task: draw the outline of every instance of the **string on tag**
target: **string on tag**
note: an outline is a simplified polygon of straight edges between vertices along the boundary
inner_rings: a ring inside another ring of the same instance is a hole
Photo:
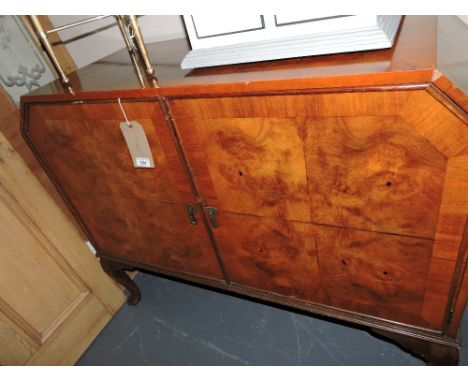
[[[128,119],[122,104],[120,100],[120,98],[118,98],[118,103],[119,105],[126,122],[128,128],[132,128],[132,126]]]

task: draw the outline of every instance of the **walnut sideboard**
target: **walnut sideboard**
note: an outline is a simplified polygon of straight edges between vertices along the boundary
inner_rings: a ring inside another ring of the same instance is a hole
[[[74,95],[65,92],[57,81],[22,98],[22,134],[96,249],[104,271],[130,290],[129,303],[134,304],[141,298],[137,287],[123,270],[143,269],[256,298],[365,326],[435,364],[457,364],[460,344],[458,330],[468,296],[467,256],[468,234],[468,121],[466,27],[459,19],[405,16],[393,49],[184,71],[178,67],[188,48],[184,41],[158,43],[148,46],[161,87],[140,89],[125,50],[71,74]],[[134,168],[119,126],[124,119],[119,101],[128,119],[137,122],[144,128],[155,162],[155,168]]]

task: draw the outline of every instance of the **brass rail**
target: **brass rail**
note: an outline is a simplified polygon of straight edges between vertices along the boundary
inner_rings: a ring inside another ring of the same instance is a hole
[[[67,24],[63,26],[58,27],[48,30],[44,33],[49,34],[56,32],[70,28],[82,25],[91,22],[95,21],[109,17],[111,17],[111,15],[100,15],[102,16],[98,16],[90,18],[75,22]]]
[[[139,55],[149,82],[154,87],[158,87],[157,80],[154,73],[154,69],[151,64],[140,28],[138,22],[137,17],[132,15],[126,16],[121,16],[113,15],[118,26],[130,56],[132,63],[141,86],[145,88],[145,81],[143,77],[138,58]],[[44,30],[37,15],[29,16],[35,33],[51,62],[61,81],[67,90],[73,93],[71,82],[66,74],[53,50],[52,45],[48,39],[47,35],[56,32],[75,27],[112,16],[106,15],[97,16],[68,24],[48,30]]]

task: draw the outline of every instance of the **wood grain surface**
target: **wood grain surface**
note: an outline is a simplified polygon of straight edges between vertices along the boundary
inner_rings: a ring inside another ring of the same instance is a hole
[[[314,227],[308,224],[273,218],[263,218],[252,216],[223,213],[219,218],[220,228],[216,230],[216,237],[227,271],[232,282],[298,299],[319,302],[317,295],[321,290],[321,282]]]
[[[243,91],[273,91],[291,89],[324,88],[334,87],[416,83],[430,82],[437,62],[437,16],[405,16],[393,47],[388,49],[300,58],[200,69],[189,71],[180,69],[180,63],[191,47],[186,39],[147,44],[148,52],[159,82],[160,90],[145,89],[144,93],[151,95],[159,94],[166,95],[227,93]],[[139,89],[140,85],[133,69],[127,50],[122,50],[70,75],[73,87],[76,93],[116,90],[121,93],[123,89]],[[45,87],[36,90],[34,94],[67,94],[58,80]],[[458,57],[464,45],[459,45],[450,51]],[[453,40],[457,42],[457,36],[449,33]]]
[[[298,298],[436,330],[444,328],[458,252],[450,252],[444,262],[439,240],[434,245],[437,229],[442,230],[439,211],[444,195],[453,190],[452,201],[459,194],[446,176],[449,156],[464,152],[468,142],[467,130],[463,119],[426,91],[404,91],[267,96],[171,99],[170,103],[181,139],[201,197],[219,210],[220,228],[213,230],[229,277],[233,282]],[[457,235],[453,239],[454,245],[461,239]]]
[[[158,43],[155,64],[160,88],[139,89],[125,50],[70,75],[76,94],[66,94],[56,82],[23,99],[23,118],[26,138],[105,258],[168,274],[335,317],[431,341],[430,350],[418,341],[398,340],[430,354],[430,358],[456,362],[456,335],[467,299],[466,284],[468,193],[468,122],[465,92],[468,86],[462,70],[464,53],[453,28],[447,28],[434,17],[406,17],[392,49],[183,71],[178,66],[188,47],[183,41]],[[128,116],[143,125],[156,161],[155,170],[134,169],[119,130],[122,114],[116,101],[121,98]],[[190,225],[185,208],[188,203],[198,206],[198,225]],[[207,207],[217,208],[219,229],[207,224]],[[458,62],[453,68],[440,58],[449,58]],[[157,102],[163,96],[163,113]]]
[[[428,240],[349,229],[328,227],[279,219],[225,213],[219,218],[220,226],[215,233],[227,272],[232,282],[285,296],[289,298],[327,305],[413,325],[432,328],[432,324],[421,318],[432,251],[432,241]]]
[[[353,88],[376,86],[400,86],[419,87],[433,83],[448,94],[463,110],[468,111],[465,92],[468,88],[468,78],[466,74],[466,25],[455,16],[405,16],[393,47],[388,49],[300,58],[209,68],[202,68],[190,71],[180,69],[180,63],[191,47],[185,39],[148,44],[148,51],[159,81],[160,88],[141,89],[126,48],[69,75],[76,94],[70,96],[58,80],[34,91],[30,99],[73,99],[100,98],[104,95],[115,98],[138,93],[143,97],[220,94],[293,91],[310,89]]]
[[[81,215],[102,253],[119,259],[139,262],[212,278],[222,278],[215,254],[199,215],[199,224],[191,225],[184,205],[153,202],[155,201],[136,198],[122,198],[115,196],[103,195],[88,193],[79,193],[70,191],[71,200],[79,209]]]
[[[423,239],[340,228],[322,227],[315,227],[317,234],[320,273],[324,294],[322,302],[328,305],[335,306],[354,311],[363,312],[370,315],[427,328],[441,329],[422,318],[422,312],[431,258],[432,246],[432,241]]]
[[[100,252],[120,258],[133,260],[214,278],[222,278],[220,268],[199,214],[200,225],[190,225],[185,205],[189,203],[196,204],[186,173],[179,159],[170,131],[157,102],[122,102],[128,120],[137,120],[144,128],[155,162],[155,169],[134,168],[131,157],[119,127],[120,122],[125,121],[117,102],[83,105],[48,105],[33,107],[30,114],[33,121],[28,133],[40,149],[41,157],[53,171],[52,177],[59,179],[67,198],[79,215],[87,231]]]
[[[208,204],[214,204],[227,211],[288,219],[429,238],[434,237],[438,213],[436,206],[440,204],[446,163],[446,158],[429,142],[398,116],[412,92],[390,92],[386,93],[348,93],[340,94],[284,96],[175,100],[171,103],[185,147],[192,157],[191,165],[197,172],[195,179]],[[333,105],[333,109],[320,108],[321,105]],[[387,107],[378,107],[383,102]]]
[[[313,220],[317,222],[333,225],[428,238],[434,238],[435,230],[443,187],[446,159],[439,151],[398,117],[382,117],[366,116],[360,117],[322,118],[305,121],[304,152],[308,175],[309,191]]]
[[[169,99],[169,105],[198,195],[210,206],[217,208],[220,228],[212,230],[228,279],[235,283],[299,300],[322,304],[408,324],[442,331],[446,323],[460,251],[452,249],[461,239],[458,222],[453,229],[440,221],[452,218],[451,204],[459,197],[457,176],[452,170],[446,176],[450,156],[463,154],[468,146],[464,116],[445,104],[446,100],[423,90],[388,91]],[[69,199],[101,251],[108,256],[214,279],[223,278],[204,225],[189,225],[185,207],[189,203],[197,203],[166,120],[156,103],[123,101],[129,120],[136,119],[144,126],[156,163],[155,170],[134,169],[117,125],[123,118],[117,103],[110,101],[86,104],[38,105],[31,108],[30,118],[36,122],[29,134],[53,173],[63,184]],[[440,237],[450,228],[450,244]]]

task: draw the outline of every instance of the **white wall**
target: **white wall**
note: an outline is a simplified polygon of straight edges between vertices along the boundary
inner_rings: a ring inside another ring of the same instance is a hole
[[[119,30],[113,18],[108,18],[93,22],[59,32],[63,42],[72,39],[66,46],[78,68],[85,66],[125,47],[125,45]],[[182,38],[186,36],[181,16],[175,15],[152,15],[139,17],[139,22],[142,33],[146,43]],[[55,28],[62,25],[92,17],[88,15],[75,15],[71,16],[61,15],[51,15],[49,17]],[[92,32],[99,29],[111,24],[115,25],[98,32]],[[88,33],[88,35],[77,40],[73,40],[74,37]]]

